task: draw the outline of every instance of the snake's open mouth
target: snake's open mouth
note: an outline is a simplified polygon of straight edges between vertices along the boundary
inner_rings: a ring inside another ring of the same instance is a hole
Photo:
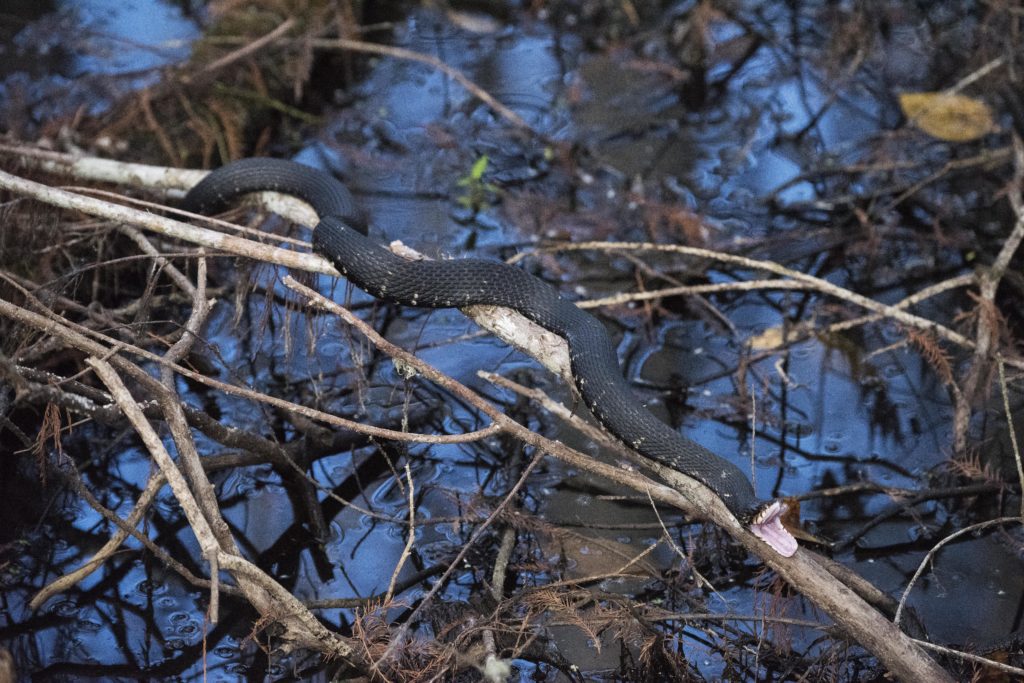
[[[788,509],[786,505],[777,500],[756,513],[750,526],[750,531],[770,546],[783,557],[790,557],[795,553],[798,547],[796,539],[782,524],[782,517]]]

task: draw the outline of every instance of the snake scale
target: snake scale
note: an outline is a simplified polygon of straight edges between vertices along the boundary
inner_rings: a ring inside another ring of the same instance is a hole
[[[781,524],[780,517],[786,506],[778,501],[759,501],[748,479],[738,467],[670,428],[641,405],[622,375],[610,337],[601,321],[561,296],[553,287],[520,269],[500,262],[473,258],[434,261],[402,259],[369,237],[349,190],[331,174],[295,162],[265,158],[251,158],[230,163],[210,173],[187,193],[182,207],[195,213],[208,214],[222,211],[241,195],[261,191],[274,191],[299,198],[310,204],[320,219],[313,232],[313,249],[330,260],[346,279],[379,299],[416,307],[441,308],[489,305],[511,308],[567,341],[575,386],[589,409],[607,430],[626,445],[649,458],[700,481],[716,493],[735,516],[782,555],[792,555],[797,543]]]

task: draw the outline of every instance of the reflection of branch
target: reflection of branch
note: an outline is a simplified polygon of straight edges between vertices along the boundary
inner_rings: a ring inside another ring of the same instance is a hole
[[[1001,484],[985,483],[975,483],[957,487],[917,490],[896,489],[872,484],[865,482],[861,491],[871,491],[883,493],[898,502],[878,513],[857,529],[845,535],[842,541],[831,545],[834,552],[842,552],[850,547],[874,528],[905,511],[925,502],[942,499],[982,495],[986,493],[997,493],[1004,488]],[[837,487],[831,491],[820,491],[798,497],[803,500],[850,493],[855,487]]]
[[[472,95],[483,102],[501,117],[518,128],[529,130],[534,130],[525,120],[470,79],[461,71],[430,55],[405,48],[346,38],[325,39],[318,38],[307,41],[309,45],[318,50],[339,50],[387,56],[396,59],[423,63],[455,80]],[[284,40],[281,34],[289,27],[284,25],[254,42],[247,41],[244,47],[213,63],[204,68],[199,75],[204,75],[209,70],[222,67],[222,62],[229,59],[234,62],[240,52],[251,51],[256,42],[262,46],[278,40]],[[220,43],[235,42],[232,37],[219,37]]]
[[[894,186],[887,182],[883,188],[868,193],[848,194],[830,198],[828,203],[834,206],[843,203],[852,203],[869,199],[878,199],[891,197],[895,192],[900,192],[899,197],[877,212],[881,215],[895,207],[897,204],[929,184],[954,171],[978,167],[994,166],[1004,163],[1010,159],[1011,151],[1009,147],[986,149],[976,156],[956,159],[946,162],[940,170],[929,174],[922,180],[912,183],[905,183]],[[801,172],[773,190],[770,198],[774,202],[791,209],[824,203],[820,199],[805,203],[801,202],[786,203],[781,201],[780,196],[787,189],[808,181],[815,182],[827,176],[865,174],[878,174],[901,170],[915,170],[924,166],[925,162],[917,160],[890,160],[882,162],[856,163],[843,166],[832,166]]]
[[[1024,522],[1020,517],[1003,517],[989,520],[963,528],[945,537],[932,548],[921,561],[918,568],[908,583],[900,599],[893,621],[898,626],[901,620],[902,614],[906,601],[918,579],[932,561],[936,553],[947,544],[963,536],[991,526],[1014,523],[1020,523]]]
[[[312,45],[319,49],[340,49],[388,56],[394,58],[415,61],[426,64],[444,73],[455,80],[474,96],[481,100],[502,117],[517,127],[532,131],[531,126],[517,114],[497,100],[486,91],[474,83],[460,71],[432,56],[404,48],[348,39],[338,39],[317,39],[312,41]]]

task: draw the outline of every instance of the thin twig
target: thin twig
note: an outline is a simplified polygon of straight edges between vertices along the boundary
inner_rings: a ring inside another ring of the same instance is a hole
[[[159,265],[173,282],[188,296],[193,296],[195,289],[190,280],[154,246],[150,240],[138,230],[131,226],[123,224],[118,226],[119,231],[137,245],[142,252],[154,258],[155,262]]]
[[[1024,522],[1020,517],[1001,517],[965,527],[944,538],[931,549],[923,559],[901,595],[893,621],[895,625],[899,626],[903,609],[911,591],[919,578],[937,553],[942,547],[963,536],[993,526],[1015,522],[1020,523]]]
[[[305,271],[337,276],[338,272],[325,258],[312,254],[274,247],[204,228],[183,223],[149,213],[58,189],[0,171],[0,188],[28,196],[65,209],[81,211],[88,214],[143,227],[163,235],[215,250],[223,250],[234,254]]]
[[[507,573],[508,566],[514,546],[517,534],[515,528],[508,526],[503,531],[498,551],[496,555],[492,572],[491,587],[491,593],[495,600],[499,601],[503,599],[503,589]]]
[[[179,364],[169,364],[175,373],[215,389],[263,403],[338,427],[385,439],[418,443],[465,443],[479,440],[495,434],[501,428],[494,424],[469,433],[450,435],[416,434],[368,425],[262,393],[254,390],[229,384],[192,370]],[[136,346],[116,340],[97,331],[82,327],[61,319],[57,315],[45,316],[0,299],[0,315],[4,315],[49,334],[57,335],[72,346],[91,352],[103,343],[110,349],[122,350],[162,365],[167,363],[161,356]]]
[[[912,640],[919,646],[926,649],[941,653],[948,656],[961,659],[1008,673],[1020,678],[1024,680],[1024,668],[1016,667],[987,658],[925,641],[917,639]]]
[[[1000,385],[1005,415],[1013,453],[1018,471],[1018,480],[1022,487],[1021,504],[1021,518],[1023,524],[1024,522],[1024,467],[1015,429],[1013,418],[1013,414],[1010,407],[1008,389],[1005,372],[1005,365],[1001,354],[997,359]]]
[[[774,290],[814,290],[818,288],[809,283],[791,280],[769,279],[738,282],[678,286],[640,292],[625,292],[604,297],[576,302],[579,307],[588,309],[600,307],[620,305],[633,302],[647,301],[669,297],[728,292]]]
[[[166,480],[157,472],[153,472],[129,514],[123,519],[99,504],[78,477],[74,475],[75,488],[88,504],[118,527],[103,546],[88,560],[79,567],[60,576],[42,588],[34,595],[29,603],[30,610],[37,610],[53,596],[69,589],[98,569],[115,553],[130,535],[148,548],[156,557],[165,562],[192,584],[203,587],[209,583],[192,574],[189,570],[168,555],[148,538],[135,530]]]
[[[975,344],[970,339],[936,322],[906,312],[892,305],[884,304],[831,283],[826,280],[790,269],[771,261],[759,260],[718,251],[681,245],[627,242],[584,242],[569,244],[561,244],[543,248],[529,253],[554,253],[564,251],[595,250],[602,251],[652,251],[681,254],[731,263],[753,269],[771,272],[804,283],[816,290],[839,299],[847,301],[913,328],[931,331],[946,340],[964,347],[973,348]],[[522,253],[512,261],[526,257],[528,253]]]
[[[408,527],[407,542],[393,571],[389,585],[383,601],[384,605],[391,604],[399,576],[404,565],[411,555],[412,549],[415,539],[416,528],[415,523],[415,510],[414,483],[410,466],[406,462],[405,471],[407,483],[409,512],[408,513]]]
[[[993,70],[1003,65],[1006,61],[1004,57],[999,57],[990,61],[967,76],[962,79],[952,86],[943,91],[942,95],[953,95],[958,93],[981,78],[985,76]]]
[[[474,83],[460,71],[432,56],[404,48],[342,38],[336,39],[316,39],[310,42],[315,48],[335,50],[340,49],[387,56],[394,58],[414,61],[426,64],[444,73],[463,86],[466,90],[489,106],[500,116],[519,128],[533,131],[532,127],[516,113],[498,101],[486,91]]]
[[[668,530],[649,492],[646,492],[650,506],[659,524],[663,534],[670,546],[681,561],[681,570],[685,567],[692,573],[696,580],[698,585],[702,585],[710,591],[721,600],[723,604],[728,604],[728,600],[723,596],[713,584],[700,573],[690,560],[686,553],[680,548]]]
[[[997,349],[1000,323],[1000,319],[995,299],[1001,281],[1024,236],[1024,204],[1021,187],[1024,183],[1024,145],[1016,135],[1013,142],[1014,172],[1007,195],[1016,217],[1015,224],[991,267],[980,272],[975,339],[970,367],[958,391],[954,391],[954,444],[957,452],[964,452],[967,444],[967,433],[973,406],[981,396],[987,394],[991,380],[992,359]]]
[[[295,25],[296,21],[294,17],[289,17],[277,27],[268,33],[260,37],[206,65],[195,74],[182,76],[181,81],[187,85],[209,77],[219,70],[235,62],[254,54],[283,36]]]
[[[94,357],[88,357],[86,362],[103,382],[113,398],[134,428],[161,470],[202,547],[212,549],[217,548],[217,541],[206,519],[195,502],[187,483],[160,438],[150,424],[118,374],[107,361]]]
[[[896,309],[907,309],[939,294],[956,288],[976,286],[978,282],[978,276],[973,273],[970,273],[951,278],[922,289],[891,305]],[[884,314],[874,313],[831,324],[821,331],[826,334],[832,333],[872,323],[884,319]]]

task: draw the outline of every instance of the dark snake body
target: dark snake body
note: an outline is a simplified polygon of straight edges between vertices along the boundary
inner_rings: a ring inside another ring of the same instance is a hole
[[[313,232],[313,249],[329,259],[347,279],[375,297],[404,305],[433,308],[491,305],[511,308],[567,341],[575,385],[587,406],[607,430],[629,447],[651,459],[694,478],[711,488],[740,520],[746,524],[766,503],[757,500],[750,482],[740,469],[667,426],[641,405],[622,376],[611,339],[601,321],[560,296],[554,288],[522,270],[500,262],[472,258],[443,261],[411,261],[399,257],[366,236],[360,214],[348,190],[332,176],[312,168],[286,160],[251,158],[216,169],[186,194],[184,208],[196,213],[211,214],[225,209],[235,198],[251,192],[274,191],[300,198],[311,205],[321,220]]]

